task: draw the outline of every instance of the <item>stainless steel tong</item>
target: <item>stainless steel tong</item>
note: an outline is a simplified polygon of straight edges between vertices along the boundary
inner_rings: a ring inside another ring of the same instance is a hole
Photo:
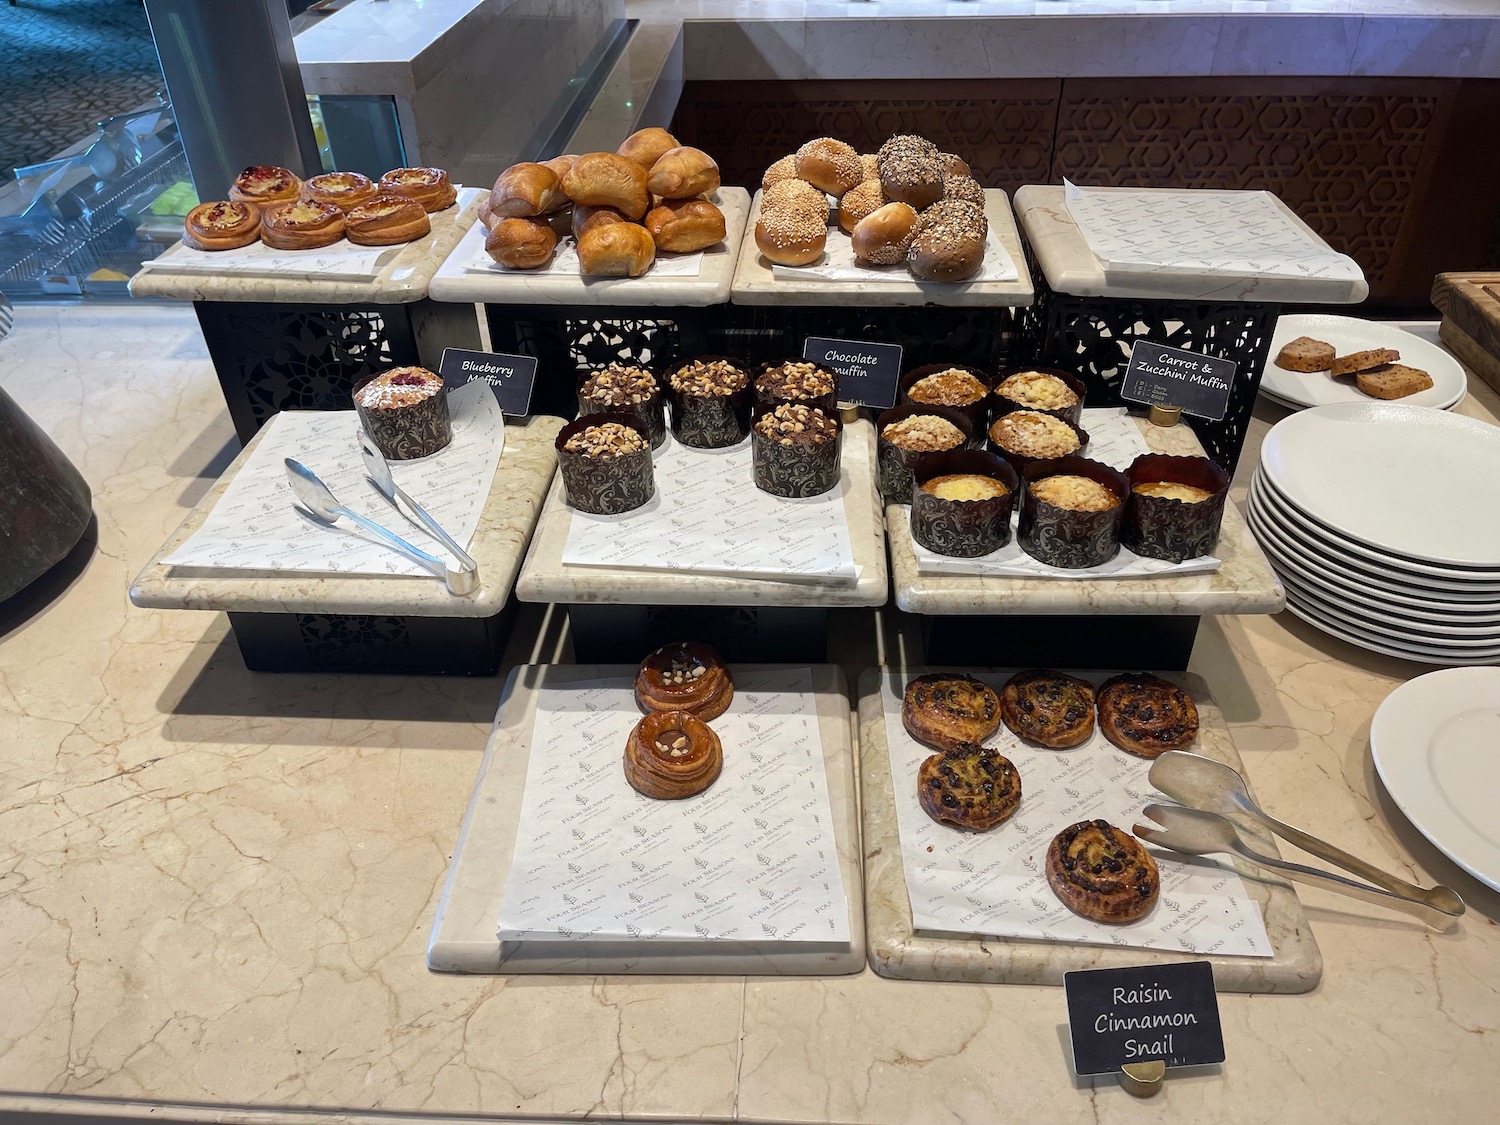
[[[449,579],[449,589],[458,594],[471,594],[478,584],[477,563],[441,526],[425,509],[396,484],[387,461],[368,434],[361,429],[358,434],[362,456],[370,479],[376,487],[407,520],[423,528],[441,542],[459,562],[458,571],[448,571],[464,589],[455,588],[455,580]]]
[[[1268,815],[1251,799],[1243,777],[1231,767],[1199,755],[1171,750],[1157,757],[1148,776],[1153,786],[1182,805],[1150,804],[1143,813],[1158,824],[1134,826],[1138,838],[1187,854],[1233,854],[1257,866],[1276,871],[1292,879],[1414,915],[1438,930],[1450,929],[1467,908],[1458,894],[1446,886],[1423,888],[1386,873],[1328,843]],[[1341,875],[1264,855],[1246,843],[1227,813],[1245,814],[1300,848],[1369,882],[1361,883]]]

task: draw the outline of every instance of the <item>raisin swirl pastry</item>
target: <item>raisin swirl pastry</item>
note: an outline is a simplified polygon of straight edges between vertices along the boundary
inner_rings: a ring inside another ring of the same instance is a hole
[[[719,654],[710,646],[687,642],[677,642],[659,648],[646,657],[639,669],[633,685],[637,701],[644,710],[655,712],[685,711],[704,721],[716,718],[727,710],[734,696],[732,679]]]
[[[903,694],[902,724],[913,738],[942,750],[956,750],[968,744],[981,742],[995,732],[1000,724],[1000,701],[992,688],[972,676],[955,673],[932,673],[919,676],[909,682]]]
[[[1159,897],[1160,877],[1155,861],[1137,839],[1102,819],[1076,823],[1061,831],[1049,844],[1045,864],[1046,879],[1059,898],[1071,911],[1093,921],[1118,924],[1136,921],[1148,915]]]
[[[1183,750],[1191,743],[1199,730],[1199,716],[1192,698],[1180,687],[1149,673],[1130,673],[1115,676],[1101,685],[1097,698],[1099,728],[1112,744],[1132,754],[1152,760],[1167,750]]]
[[[427,213],[417,201],[390,194],[381,193],[345,213],[346,235],[350,242],[362,245],[391,245],[408,242],[430,233],[431,225]]]
[[[712,785],[722,771],[722,747],[718,736],[702,721],[686,711],[654,711],[640,720],[629,736],[623,762],[626,781],[645,797],[664,800],[681,799],[698,794]]]
[[[261,220],[262,240],[268,245],[278,249],[300,250],[321,248],[343,239],[345,232],[345,217],[337,207],[308,200],[298,200],[291,203],[280,204],[264,211]]]
[[[1093,734],[1095,700],[1093,688],[1088,682],[1059,672],[1034,669],[1018,673],[1003,685],[1000,695],[1001,715],[1007,727],[1022,739],[1052,749],[1066,749],[1081,745]]]
[[[988,831],[1008,819],[1019,806],[1021,798],[1021,777],[1012,763],[993,749],[973,744],[963,744],[956,748],[932,755],[923,762],[918,772],[918,795],[921,806],[931,818],[939,823],[976,832]]]
[[[212,201],[195,206],[185,218],[183,241],[187,246],[204,251],[217,251],[240,248],[255,242],[261,237],[261,209],[254,204],[237,201]]]
[[[429,213],[440,211],[452,205],[456,199],[456,190],[452,185],[446,170],[430,167],[394,169],[385,173],[379,181],[379,192],[402,196],[416,201]]]
[[[312,177],[304,183],[303,193],[306,198],[318,203],[330,204],[347,214],[352,209],[374,198],[378,190],[372,180],[360,173],[347,171],[337,171]]]
[[[301,196],[303,186],[302,181],[288,169],[277,166],[250,166],[243,170],[230,187],[229,194],[231,200],[253,204],[262,208],[295,201]]]

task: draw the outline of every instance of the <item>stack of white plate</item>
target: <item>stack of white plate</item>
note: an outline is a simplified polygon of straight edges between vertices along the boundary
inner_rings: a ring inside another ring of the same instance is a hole
[[[1500,664],[1500,429],[1457,414],[1392,403],[1323,405],[1291,416],[1274,426],[1265,440],[1249,495],[1248,522],[1286,588],[1290,611],[1335,637],[1377,652],[1442,665]]]

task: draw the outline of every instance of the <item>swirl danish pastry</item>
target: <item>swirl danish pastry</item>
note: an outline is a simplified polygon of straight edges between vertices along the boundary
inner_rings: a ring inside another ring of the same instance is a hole
[[[918,797],[923,810],[938,823],[976,832],[988,831],[1008,819],[1019,806],[1022,794],[1020,776],[1013,763],[993,749],[973,744],[961,744],[957,747],[929,756],[918,771]]]
[[[183,242],[192,248],[208,251],[215,251],[239,248],[255,242],[261,237],[261,209],[254,204],[238,201],[212,201],[195,206],[185,218]]]
[[[331,204],[347,214],[353,208],[374,198],[379,191],[368,177],[356,172],[337,171],[310,178],[304,185],[303,193],[306,198],[318,203]]]
[[[345,233],[350,242],[361,245],[391,245],[408,242],[430,233],[431,225],[427,213],[416,201],[389,194],[378,194],[373,198],[347,211],[345,215]]]
[[[732,678],[718,653],[710,646],[689,642],[677,642],[659,648],[646,657],[639,668],[634,683],[635,698],[642,708],[649,711],[686,711],[705,721],[718,717],[726,711],[734,697]]]
[[[1111,743],[1133,755],[1153,759],[1168,750],[1183,750],[1192,742],[1199,728],[1199,716],[1192,698],[1180,687],[1150,673],[1128,673],[1112,677],[1101,686],[1097,695],[1097,710],[1100,730]]]
[[[712,785],[722,771],[722,748],[719,738],[703,721],[686,711],[654,711],[641,719],[630,734],[624,754],[623,764],[626,781],[645,797],[664,800],[682,799],[702,792]]]
[[[982,742],[999,728],[1001,720],[1001,704],[994,690],[975,677],[958,673],[930,673],[915,677],[904,690],[901,715],[904,728],[917,740],[944,750],[953,750],[967,744]]]
[[[1118,924],[1136,921],[1148,915],[1159,897],[1160,876],[1153,858],[1136,838],[1103,820],[1082,821],[1065,828],[1049,844],[1044,868],[1049,885],[1069,910],[1093,921]]]
[[[444,210],[456,201],[456,192],[445,170],[432,167],[397,168],[382,175],[379,186],[381,192],[394,194],[415,200],[429,213]]]
[[[277,166],[252,166],[244,168],[229,189],[230,200],[255,204],[263,209],[276,204],[291,202],[299,198],[302,192],[302,181],[288,169]]]
[[[269,207],[261,214],[262,241],[275,248],[299,250],[320,248],[338,241],[344,237],[346,225],[344,214],[335,206],[305,199]]]
[[[1080,745],[1092,735],[1095,725],[1094,712],[1095,698],[1092,686],[1087,681],[1055,671],[1035,669],[1016,673],[1002,688],[1000,695],[1000,713],[1007,727],[1022,739],[1052,749],[1066,749]]]

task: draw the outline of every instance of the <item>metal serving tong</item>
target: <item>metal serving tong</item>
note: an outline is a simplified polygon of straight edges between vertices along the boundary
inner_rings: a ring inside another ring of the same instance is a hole
[[[1269,816],[1250,797],[1244,778],[1231,767],[1200,755],[1170,750],[1157,757],[1148,776],[1153,786],[1186,807],[1155,804],[1147,805],[1143,814],[1161,826],[1136,824],[1134,831],[1140,839],[1191,855],[1221,853],[1234,854],[1255,865],[1282,873],[1288,878],[1335,891],[1413,915],[1439,930],[1449,929],[1467,908],[1458,894],[1444,885],[1426,889],[1388,874],[1330,844]],[[1266,856],[1247,845],[1226,813],[1247,814],[1277,835],[1316,856],[1369,881],[1369,885],[1330,872]]]
[[[457,594],[471,594],[478,585],[477,563],[441,526],[423,507],[396,484],[387,461],[368,434],[361,429],[358,434],[361,451],[369,479],[394,507],[409,521],[423,528],[441,542],[460,563],[458,571],[449,571],[463,588],[456,588],[454,579],[449,579],[450,590]]]
[[[378,537],[384,543],[444,580],[450,592],[459,595],[470,593],[477,587],[477,572],[472,568],[466,572],[453,570],[442,560],[416,547],[380,524],[342,505],[318,476],[294,459],[286,458],[284,462],[294,496],[299,504],[315,519],[331,526],[342,516]]]

